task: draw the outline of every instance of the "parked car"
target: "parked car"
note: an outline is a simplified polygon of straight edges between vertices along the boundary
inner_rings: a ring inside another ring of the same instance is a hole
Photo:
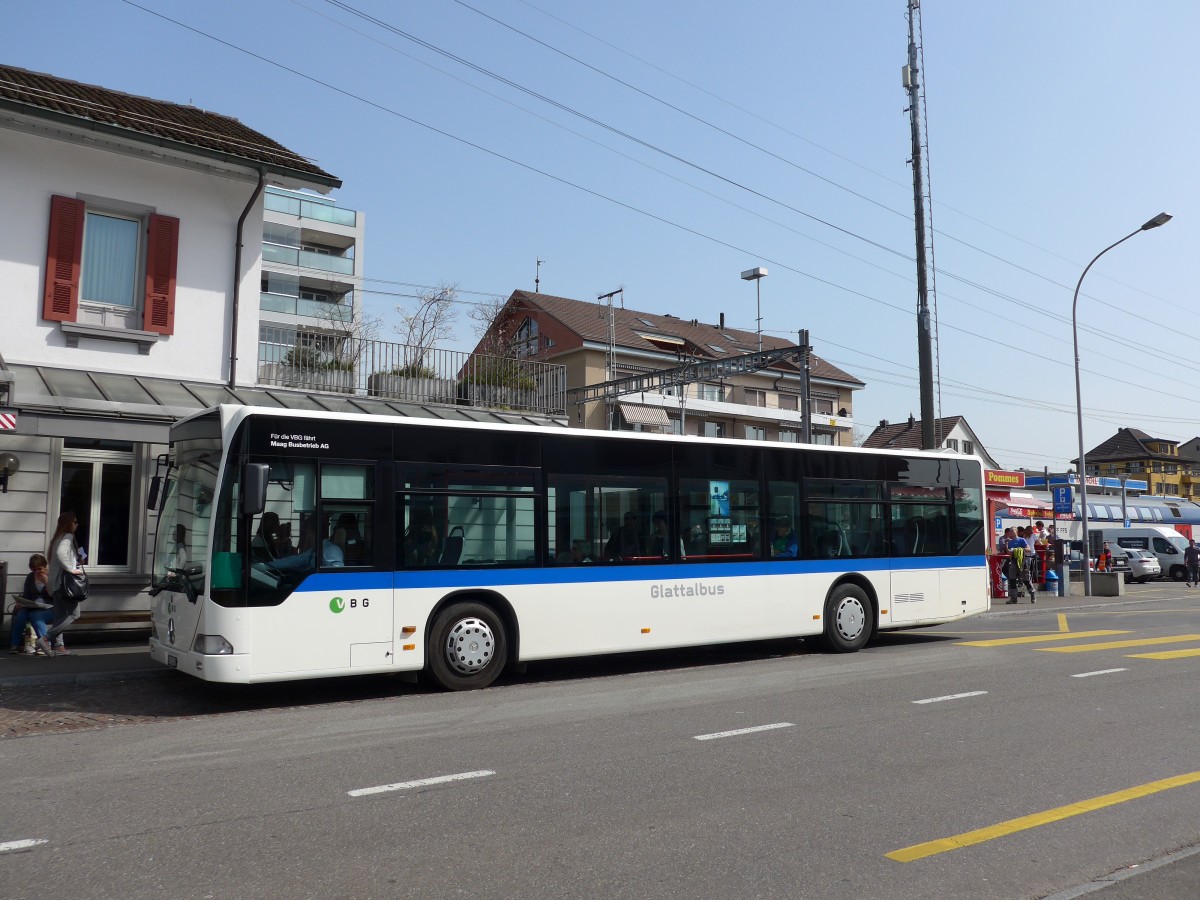
[[[1114,560],[1114,569],[1124,569],[1124,580],[1128,583],[1134,581],[1145,584],[1149,579],[1159,577],[1162,573],[1161,565],[1156,555],[1148,550],[1135,549],[1119,547],[1112,551]]]

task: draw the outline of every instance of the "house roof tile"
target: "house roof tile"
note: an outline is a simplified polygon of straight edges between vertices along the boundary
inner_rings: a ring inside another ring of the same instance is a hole
[[[922,441],[921,428],[921,420],[910,419],[903,422],[878,426],[861,445],[866,448],[893,449],[920,449]],[[961,422],[965,421],[961,415],[935,419],[935,434],[946,436]]]
[[[614,308],[616,346],[652,352],[662,352],[671,339],[683,340],[689,353],[709,359],[721,359],[758,351],[758,334],[753,332],[683,319],[667,314],[652,313],[625,308]],[[586,341],[606,343],[608,339],[608,307],[597,303],[519,290],[513,293],[509,300],[546,312]],[[810,376],[814,378],[862,386],[863,382],[814,354],[810,354]],[[764,350],[795,346],[794,342],[764,333],[761,342]],[[790,363],[777,363],[769,368],[795,371],[797,367]],[[658,345],[652,339],[655,335],[668,339]]]
[[[256,166],[263,165],[330,187],[341,186],[339,180],[310,161],[234,118],[189,106],[138,96],[7,65],[0,65],[0,106],[38,117],[73,120],[155,145],[170,142]]]

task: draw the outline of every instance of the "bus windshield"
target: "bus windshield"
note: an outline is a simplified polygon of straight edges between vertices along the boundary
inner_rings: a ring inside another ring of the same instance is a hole
[[[210,516],[220,458],[220,442],[218,438],[210,440],[196,440],[177,443],[175,449],[175,468],[167,482],[164,503],[159,517],[152,571],[152,585],[156,588],[181,589],[190,596],[203,593],[206,588],[206,549]]]

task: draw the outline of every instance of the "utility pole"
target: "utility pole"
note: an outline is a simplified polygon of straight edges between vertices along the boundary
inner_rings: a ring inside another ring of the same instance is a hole
[[[606,384],[611,383],[615,377],[616,340],[615,331],[615,310],[612,298],[621,294],[623,308],[623,288],[619,288],[613,291],[598,296],[598,301],[607,301],[607,345],[605,361],[606,375]],[[614,430],[614,425],[616,410],[616,394],[610,390],[606,390],[604,399],[606,404],[606,430]]]
[[[810,366],[810,355],[811,349],[808,329],[800,329],[799,334],[799,346],[801,350],[802,366],[801,396],[802,410],[802,444],[812,444],[811,415]]]
[[[540,266],[546,262],[535,256],[536,261],[535,274],[535,293],[540,293]]]
[[[909,95],[909,108],[912,149],[911,163],[913,176],[918,302],[917,315],[918,329],[918,351],[922,449],[936,450],[931,317],[928,302],[924,193],[922,175],[918,57],[914,26],[914,14],[919,15],[920,0],[907,0],[908,37],[908,62],[902,71],[903,84]]]

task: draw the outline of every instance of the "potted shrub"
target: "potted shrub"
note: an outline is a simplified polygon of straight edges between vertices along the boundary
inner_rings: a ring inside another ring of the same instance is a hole
[[[409,363],[404,365],[396,366],[385,372],[374,373],[368,377],[368,395],[411,402],[430,402],[453,403],[455,398],[453,380],[440,378],[434,369],[421,363]]]
[[[525,374],[519,361],[511,358],[485,357],[476,359],[459,379],[458,391],[459,401],[465,404],[498,408],[535,408],[537,385],[534,379]]]

